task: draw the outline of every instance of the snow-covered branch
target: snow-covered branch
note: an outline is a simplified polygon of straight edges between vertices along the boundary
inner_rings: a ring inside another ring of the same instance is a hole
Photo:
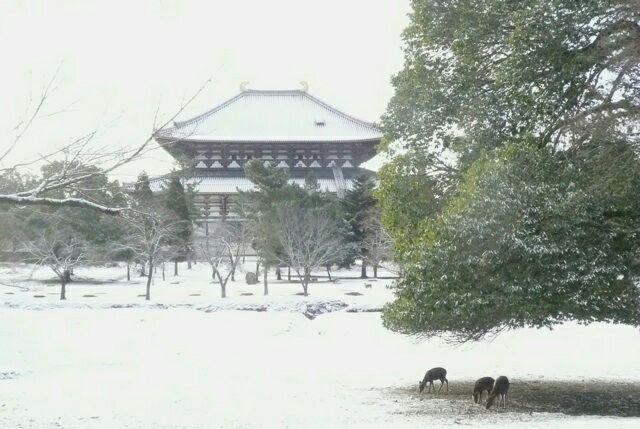
[[[82,197],[70,198],[65,192],[73,189],[75,185],[99,175],[108,174],[140,157],[150,150],[149,146],[156,136],[157,131],[172,123],[185,109],[206,87],[210,82],[210,78],[167,120],[158,126],[156,113],[152,131],[144,141],[131,149],[111,150],[104,147],[95,147],[91,145],[96,135],[95,130],[56,150],[30,161],[16,163],[10,166],[0,167],[0,173],[14,171],[19,168],[40,162],[56,168],[30,188],[10,193],[0,193],[0,203],[16,205],[33,205],[83,207],[111,215],[120,215],[126,207],[114,207],[102,205]],[[6,158],[33,124],[50,96],[55,80],[55,75],[43,92],[39,102],[33,112],[16,126],[17,135],[0,156],[0,163]],[[56,191],[56,195],[52,196],[51,191]]]

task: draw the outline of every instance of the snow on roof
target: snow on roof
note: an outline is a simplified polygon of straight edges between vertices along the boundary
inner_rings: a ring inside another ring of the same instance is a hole
[[[276,142],[331,141],[329,142],[379,140],[383,136],[373,124],[357,119],[331,106],[302,90],[245,90],[222,104],[200,115],[185,121],[174,122],[174,126],[157,131],[159,138],[193,141],[256,142]]]

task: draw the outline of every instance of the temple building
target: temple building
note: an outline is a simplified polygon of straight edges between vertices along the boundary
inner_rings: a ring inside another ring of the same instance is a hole
[[[242,90],[239,94],[206,112],[189,120],[174,122],[172,126],[159,130],[156,135],[157,142],[174,157],[193,164],[195,173],[183,179],[196,190],[196,204],[205,223],[218,219],[233,217],[233,202],[239,191],[252,190],[253,185],[244,173],[243,167],[249,160],[258,159],[289,170],[292,181],[303,184],[306,176],[312,171],[322,190],[340,194],[351,186],[353,178],[362,171],[360,165],[374,156],[382,135],[373,124],[357,119],[309,94],[306,89],[299,90]]]

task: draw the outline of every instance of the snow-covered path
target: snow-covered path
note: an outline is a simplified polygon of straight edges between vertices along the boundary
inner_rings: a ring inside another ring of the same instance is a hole
[[[207,313],[190,309],[70,309],[30,310],[0,309],[0,428],[163,428],[372,427],[414,428],[447,426],[455,422],[481,426],[500,422],[500,427],[537,428],[556,426],[582,428],[639,427],[640,419],[582,418],[539,414],[525,417],[511,413],[461,417],[402,414],[407,405],[386,397],[384,388],[414,385],[428,367],[442,365],[448,368],[451,383],[484,375],[508,374],[517,388],[517,379],[554,378],[586,379],[597,378],[640,380],[640,333],[625,326],[595,325],[588,327],[564,326],[552,332],[528,330],[508,333],[491,342],[452,348],[437,341],[422,342],[389,332],[382,327],[379,313],[330,313],[310,321],[299,313],[222,311]]]

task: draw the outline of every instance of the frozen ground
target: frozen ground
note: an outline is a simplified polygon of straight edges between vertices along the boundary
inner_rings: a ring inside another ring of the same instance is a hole
[[[331,303],[335,305],[337,301],[349,306],[352,311],[379,309],[392,298],[392,292],[387,287],[391,282],[388,271],[380,270],[380,274],[388,279],[371,279],[364,281],[358,278],[359,271],[340,271],[331,274],[341,276],[337,282],[329,282],[326,273],[317,273],[318,282],[309,284],[309,297],[298,296],[302,291],[300,284],[286,281],[286,271],[283,272],[283,281],[277,281],[272,270],[269,280],[270,287],[269,296],[264,296],[262,283],[249,286],[244,281],[245,271],[238,272],[235,282],[227,284],[227,299],[220,299],[220,285],[211,283],[210,268],[201,262],[190,270],[186,269],[186,264],[180,263],[178,277],[173,276],[173,264],[166,264],[166,280],[163,281],[160,269],[155,275],[151,291],[151,302],[146,302],[142,296],[145,292],[146,278],[140,276],[132,270],[130,283],[126,281],[126,271],[124,267],[106,268],[93,267],[76,269],[75,281],[67,286],[67,301],[59,301],[60,288],[48,269],[42,268],[35,270],[29,265],[0,265],[0,300],[5,307],[31,309],[70,308],[108,308],[116,306],[142,307],[192,307],[210,311],[238,308],[261,310],[288,310],[297,311],[307,303]],[[247,262],[245,269],[255,268],[254,263]],[[372,286],[366,289],[365,282]]]
[[[142,284],[127,285],[118,280],[107,284],[70,285],[67,302],[60,306],[54,293],[58,287],[39,283],[49,273],[37,273],[30,282],[20,281],[28,267],[4,268],[0,280],[12,286],[0,286],[3,304],[0,310],[0,428],[249,428],[286,427],[410,428],[496,425],[506,428],[639,428],[640,418],[580,417],[551,413],[487,412],[467,402],[463,406],[444,395],[426,401],[412,391],[427,368],[439,365],[448,368],[452,391],[478,376],[506,374],[513,380],[512,396],[517,402],[519,385],[550,384],[557,380],[588,381],[596,390],[603,381],[640,382],[640,332],[630,327],[597,324],[587,327],[565,325],[553,331],[521,330],[505,334],[490,342],[454,347],[435,340],[421,341],[392,333],[382,327],[379,313],[350,313],[343,309],[310,319],[299,313],[297,306],[309,299],[295,295],[298,285],[272,284],[271,306],[264,312],[223,310],[217,285],[210,285],[202,270],[183,271],[178,285],[172,276],[154,286],[152,304],[141,302]],[[372,289],[355,279],[342,281],[335,285],[320,283],[310,286],[315,302],[340,301],[350,306],[378,306],[390,298],[383,281],[372,282]],[[261,286],[242,286],[238,283],[230,288],[229,303],[262,302]],[[122,275],[122,269],[78,270],[78,276],[111,280]],[[107,308],[113,304],[136,304],[134,308]],[[213,304],[216,311],[197,311]],[[255,296],[240,296],[241,291],[255,292]],[[357,290],[362,296],[343,295]],[[164,308],[179,302],[184,307]]]

